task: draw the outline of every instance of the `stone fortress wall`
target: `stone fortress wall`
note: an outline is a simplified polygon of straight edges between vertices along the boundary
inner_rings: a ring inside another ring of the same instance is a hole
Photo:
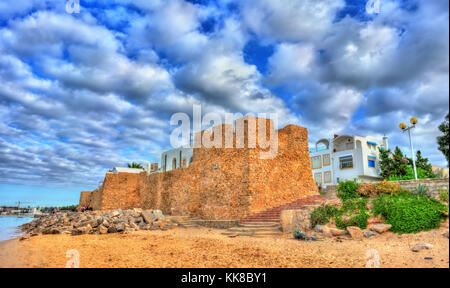
[[[205,133],[214,141],[214,135],[222,134],[222,144],[225,144],[225,130],[231,131],[233,148],[205,148],[202,142],[201,148],[194,148],[192,163],[187,167],[160,173],[148,174],[144,172],[138,174],[126,173],[107,173],[102,186],[91,192],[81,192],[80,203],[95,210],[128,209],[138,207],[146,209],[161,209],[164,214],[188,216],[214,220],[225,219],[240,219],[261,211],[288,203],[298,199],[319,194],[311,174],[308,146],[308,136],[307,129],[296,125],[290,125],[278,130],[278,152],[273,159],[260,159],[260,153],[270,149],[248,148],[250,143],[256,143],[259,148],[258,130],[253,128],[251,120],[266,125],[266,140],[273,131],[273,121],[265,119],[247,117],[236,120],[236,125],[243,125],[244,129],[243,138],[236,134],[232,125],[224,124],[212,127],[212,132],[205,130],[195,135],[194,142],[198,143]],[[243,140],[244,148],[234,148],[241,145]]]

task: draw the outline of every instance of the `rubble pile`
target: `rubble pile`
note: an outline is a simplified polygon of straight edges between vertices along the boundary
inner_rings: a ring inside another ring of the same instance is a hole
[[[135,207],[135,209],[125,210],[118,209],[107,211],[64,212],[51,215],[42,216],[31,222],[21,226],[22,231],[26,233],[22,238],[26,238],[43,234],[69,234],[73,235],[90,234],[125,233],[140,230],[164,230],[174,228],[178,226],[176,220],[167,218],[163,214],[160,210],[143,210]]]

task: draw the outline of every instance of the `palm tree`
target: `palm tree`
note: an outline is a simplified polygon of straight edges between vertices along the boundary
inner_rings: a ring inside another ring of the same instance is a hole
[[[130,165],[130,163],[128,163],[128,168],[143,169],[144,169],[142,165],[133,161]]]

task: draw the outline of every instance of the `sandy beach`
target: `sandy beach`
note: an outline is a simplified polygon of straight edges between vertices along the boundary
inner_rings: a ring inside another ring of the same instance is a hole
[[[66,267],[66,251],[73,249],[78,250],[80,257],[80,267],[365,267],[369,258],[365,255],[369,249],[378,250],[380,261],[380,267],[436,267],[449,268],[449,239],[441,235],[446,229],[437,230],[407,235],[399,235],[388,232],[373,238],[359,241],[347,239],[343,240],[331,239],[314,242],[305,242],[293,239],[290,233],[270,238],[258,238],[241,236],[232,238],[220,234],[223,230],[203,228],[177,229],[165,231],[140,231],[127,234],[83,235],[78,236],[62,235],[46,235],[38,236],[22,241],[16,239],[0,242],[0,267]],[[431,243],[435,248],[412,253],[411,248],[418,243]]]

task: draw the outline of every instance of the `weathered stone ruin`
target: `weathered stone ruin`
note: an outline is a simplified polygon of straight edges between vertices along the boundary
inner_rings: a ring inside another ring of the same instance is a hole
[[[182,215],[207,219],[241,219],[264,210],[286,204],[299,199],[318,194],[318,190],[311,175],[308,147],[308,136],[307,129],[296,125],[290,125],[278,130],[278,151],[274,159],[260,159],[260,153],[269,150],[260,148],[257,129],[252,128],[248,121],[249,116],[235,121],[244,121],[244,135],[242,139],[233,129],[233,125],[224,124],[213,127],[212,132],[206,130],[196,134],[194,142],[199,141],[206,132],[213,141],[218,133],[222,133],[222,142],[229,141],[225,139],[225,130],[232,131],[233,148],[205,148],[202,142],[201,148],[194,148],[192,160],[188,167],[160,173],[149,174],[144,172],[138,174],[124,173],[107,173],[102,186],[91,192],[81,192],[80,205],[97,210],[132,209],[137,207],[145,209],[160,209],[165,215]],[[266,139],[270,139],[270,133],[274,132],[273,122],[267,119],[253,118],[257,124],[266,124]],[[244,140],[244,148],[236,148],[238,142]],[[248,148],[250,143],[256,143],[256,148]]]

